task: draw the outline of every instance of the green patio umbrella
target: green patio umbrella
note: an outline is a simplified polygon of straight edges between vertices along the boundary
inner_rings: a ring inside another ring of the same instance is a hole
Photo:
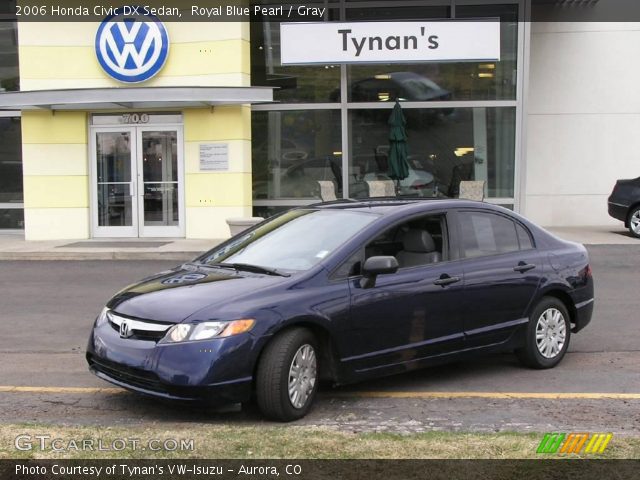
[[[396,102],[388,121],[390,128],[389,139],[388,176],[396,181],[396,195],[399,190],[399,182],[409,176],[407,136],[405,128],[406,120],[403,114],[402,109],[398,100]]]

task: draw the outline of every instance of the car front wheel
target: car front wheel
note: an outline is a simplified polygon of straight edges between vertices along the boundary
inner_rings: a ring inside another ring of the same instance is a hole
[[[568,348],[570,337],[570,317],[564,304],[558,299],[551,297],[544,297],[532,312],[527,328],[525,346],[515,351],[522,364],[532,368],[543,369],[555,367],[562,359]]]
[[[314,400],[318,387],[318,349],[316,339],[309,330],[302,328],[297,328],[280,333],[266,348],[258,364],[256,380],[256,395],[258,406],[263,414],[272,419],[282,421],[292,421],[300,418],[307,414]]]
[[[629,216],[628,227],[631,234],[636,237],[640,239],[640,207],[636,207],[630,212]]]

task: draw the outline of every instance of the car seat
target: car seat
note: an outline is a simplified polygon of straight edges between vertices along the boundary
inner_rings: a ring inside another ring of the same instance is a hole
[[[398,252],[396,256],[400,267],[408,267],[434,263],[441,261],[441,254],[436,249],[435,243],[431,235],[425,230],[411,229],[404,233],[402,241],[403,249]]]

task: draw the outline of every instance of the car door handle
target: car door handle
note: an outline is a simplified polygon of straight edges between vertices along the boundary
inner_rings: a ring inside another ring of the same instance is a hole
[[[514,271],[523,273],[533,269],[537,266],[533,264],[528,264],[524,262],[520,261],[517,266],[513,268]]]
[[[461,280],[460,277],[454,276],[452,277],[446,274],[442,274],[441,277],[433,282],[436,285],[443,286],[443,287],[451,284],[459,282]]]

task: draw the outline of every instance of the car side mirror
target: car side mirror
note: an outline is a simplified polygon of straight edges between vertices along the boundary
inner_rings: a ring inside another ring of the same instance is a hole
[[[394,256],[373,256],[366,260],[362,268],[362,273],[363,277],[361,281],[361,288],[371,288],[375,286],[376,278],[378,275],[385,274],[391,274],[396,273],[399,267],[397,260]]]

